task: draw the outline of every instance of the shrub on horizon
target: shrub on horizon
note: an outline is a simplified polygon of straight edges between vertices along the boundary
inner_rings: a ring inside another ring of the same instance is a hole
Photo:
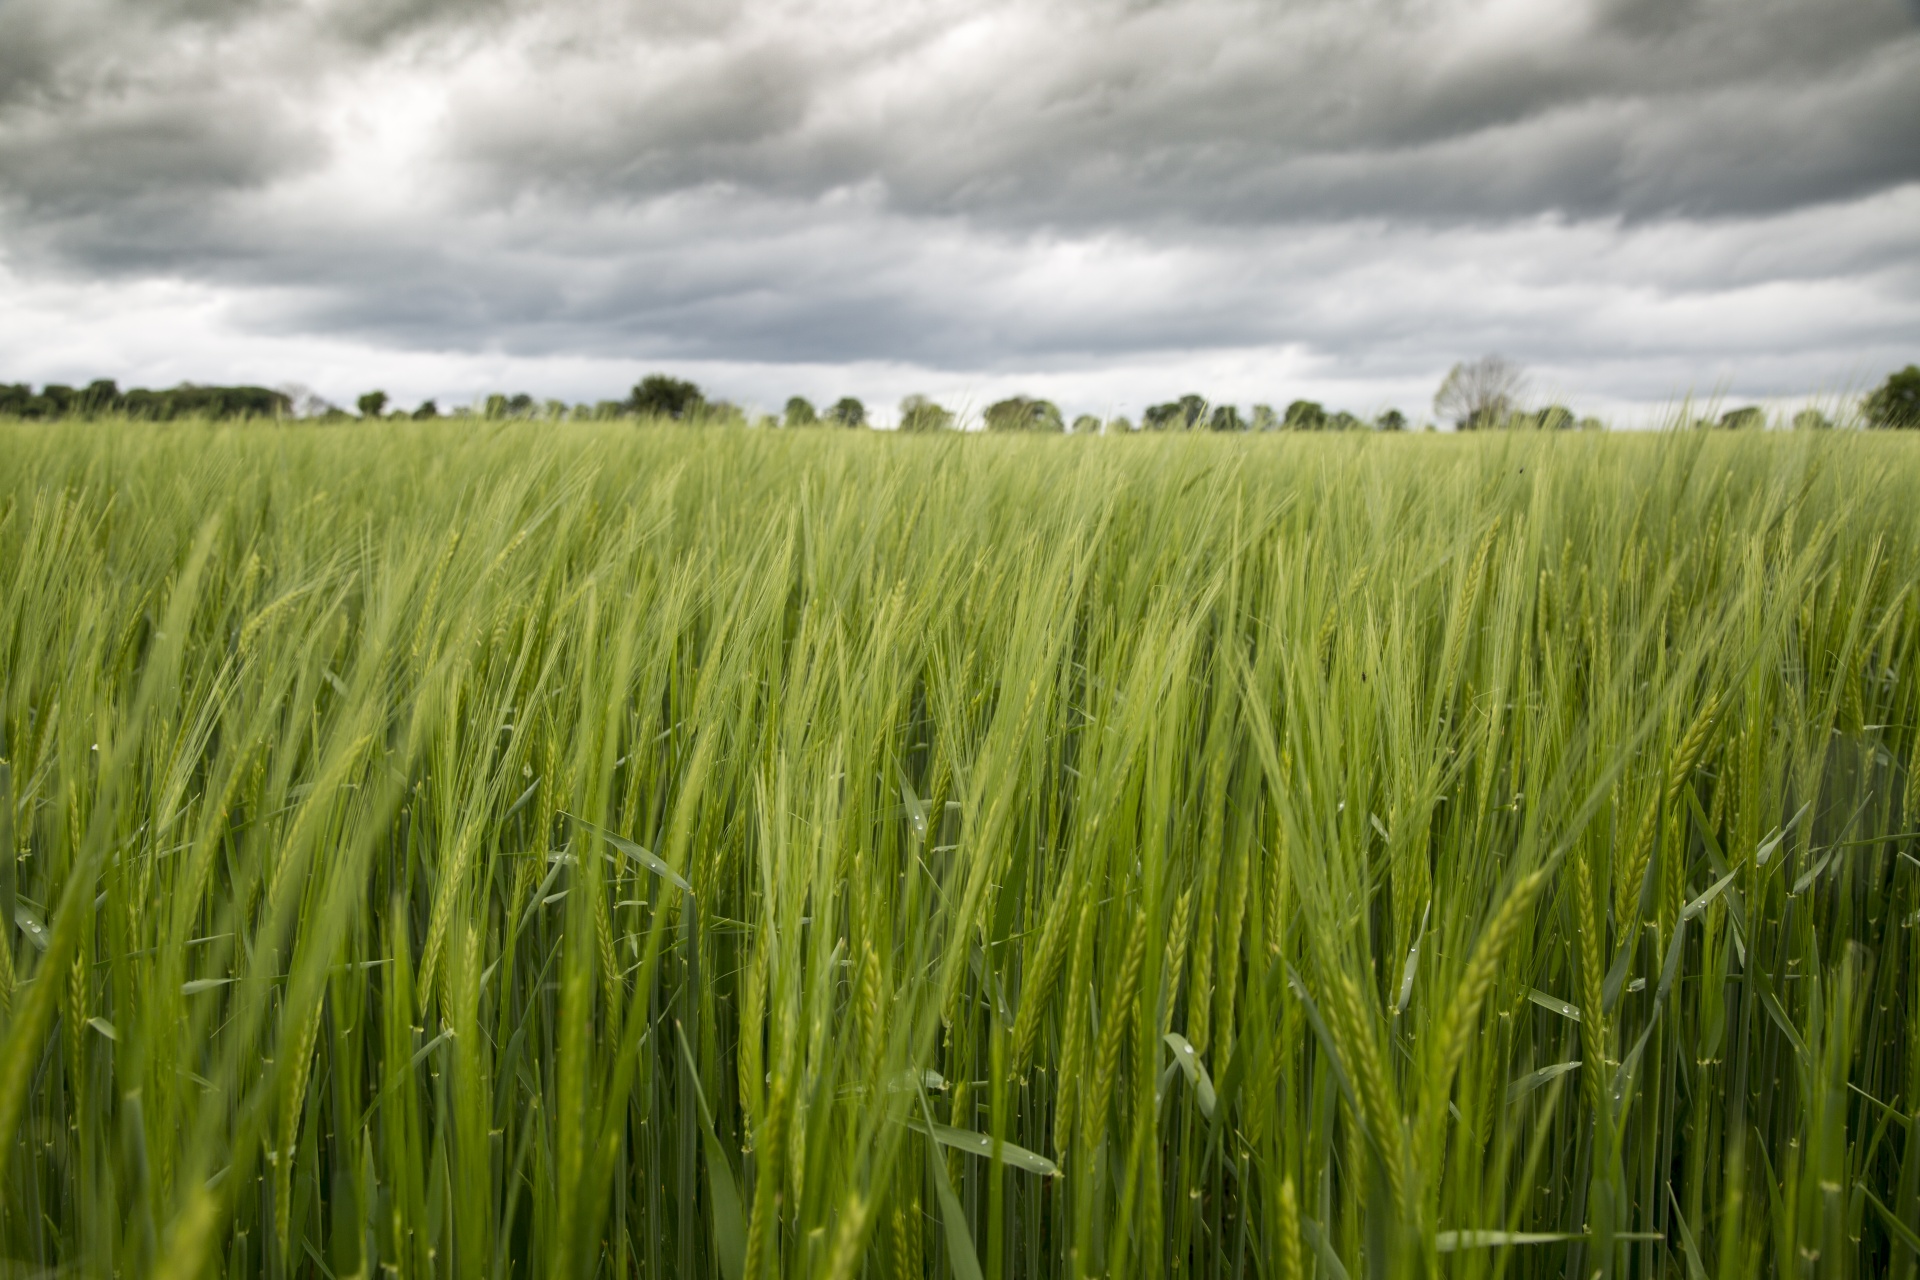
[[[1297,399],[1289,404],[1285,412],[1282,422],[1283,429],[1315,431],[1325,429],[1328,424],[1328,416],[1323,406],[1317,402]]]
[[[1863,419],[1870,429],[1920,429],[1920,365],[1910,365],[1889,375],[1885,383],[1866,398],[1862,406]]]
[[[1141,429],[1151,431],[1176,430],[1189,430],[1194,428],[1207,413],[1208,402],[1204,397],[1194,394],[1187,394],[1175,401],[1149,407],[1144,411]]]
[[[1011,431],[1064,432],[1065,424],[1059,409],[1050,401],[1022,396],[1016,396],[991,404],[984,413],[986,430],[996,432]]]
[[[699,386],[691,382],[673,378],[666,374],[654,373],[648,375],[633,387],[627,403],[633,413],[645,417],[663,417],[681,420],[698,415],[705,401]]]
[[[850,428],[857,428],[866,425],[866,410],[863,402],[853,396],[846,396],[838,400],[828,409],[824,420],[834,425]]]
[[[948,429],[953,425],[954,416],[951,411],[919,394],[913,394],[904,398],[900,405],[899,430],[911,433],[929,433]]]

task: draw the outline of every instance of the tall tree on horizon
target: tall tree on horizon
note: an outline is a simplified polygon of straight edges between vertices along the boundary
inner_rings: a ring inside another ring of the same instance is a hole
[[[1464,431],[1500,425],[1518,409],[1518,400],[1524,388],[1525,376],[1521,366],[1496,353],[1475,361],[1455,364],[1441,384],[1433,402],[1436,414]]]

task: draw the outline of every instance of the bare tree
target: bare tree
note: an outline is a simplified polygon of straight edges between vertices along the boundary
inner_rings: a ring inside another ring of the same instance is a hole
[[[1445,378],[1435,397],[1434,408],[1439,417],[1454,422],[1461,430],[1501,425],[1516,411],[1525,380],[1521,367],[1499,355],[1489,355],[1473,362],[1456,364]]]
[[[289,399],[293,416],[300,418],[320,417],[331,411],[338,412],[336,407],[309,387],[299,383],[285,383],[275,389]]]

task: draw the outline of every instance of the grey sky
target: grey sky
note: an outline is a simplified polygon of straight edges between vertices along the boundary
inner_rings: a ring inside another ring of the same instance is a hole
[[[618,395],[644,370],[674,368],[749,404],[852,392],[884,405],[915,389],[965,403],[1024,388],[1094,411],[1124,411],[1192,389],[1244,402],[1310,395],[1366,412],[1393,402],[1419,414],[1451,361],[1497,349],[1533,368],[1535,387],[1582,407],[1622,411],[1690,393],[1748,398],[1844,394],[1920,356],[1920,0],[1312,0],[1308,1],[562,0],[14,0],[0,6],[0,379],[301,380],[338,399],[370,386],[448,403],[496,386],[576,399]]]

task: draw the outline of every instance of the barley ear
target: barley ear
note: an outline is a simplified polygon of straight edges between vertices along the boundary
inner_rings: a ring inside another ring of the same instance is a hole
[[[1174,910],[1163,962],[1163,972],[1165,976],[1165,1005],[1162,1015],[1161,1034],[1171,1031],[1171,1021],[1180,990],[1181,977],[1184,968],[1191,917],[1191,888],[1180,894]]]
[[[1520,932],[1547,877],[1546,869],[1537,870],[1519,880],[1475,946],[1444,1020],[1438,1043],[1442,1046],[1438,1079],[1449,1093],[1453,1075],[1470,1046],[1480,1010],[1498,975],[1500,956]]]
[[[882,1024],[882,990],[883,978],[879,956],[871,941],[867,940],[863,945],[857,1006],[861,1027],[862,1069],[867,1072],[869,1079],[877,1079],[883,1047]]]
[[[1699,763],[1719,708],[1719,695],[1715,692],[1702,708],[1674,753],[1671,762],[1666,788],[1666,800],[1669,806],[1677,803],[1681,790]]]
[[[1301,1235],[1300,1218],[1294,1182],[1290,1176],[1282,1180],[1277,1195],[1276,1248],[1277,1280],[1308,1280],[1308,1273],[1305,1267]]]
[[[753,958],[742,986],[737,1059],[738,1085],[741,1104],[751,1125],[756,1125],[763,1115],[765,1094],[764,1037],[765,1003],[767,975],[767,948],[764,943],[755,946]]]
[[[1602,1077],[1606,1067],[1606,1046],[1602,984],[1604,922],[1597,918],[1590,870],[1585,854],[1577,852],[1572,857],[1574,910],[1578,948],[1581,1015],[1581,1036],[1588,1068],[1583,1072],[1583,1089],[1588,1107],[1597,1112],[1601,1099]]]
[[[275,1154],[274,1173],[275,1218],[280,1256],[284,1262],[289,1259],[290,1241],[289,1233],[293,1165],[299,1128],[324,1002],[316,997],[311,1011],[294,1030],[293,1040],[282,1049],[293,1056],[281,1065],[288,1074],[280,1108],[279,1140]]]
[[[757,1280],[765,1270],[769,1234],[777,1232],[785,1148],[786,1115],[791,1088],[783,1074],[774,1083],[756,1144],[759,1167],[765,1170],[757,1180],[749,1218],[743,1269],[745,1280]]]
[[[1374,1029],[1374,1020],[1366,1009],[1359,988],[1350,975],[1340,972],[1328,984],[1328,1004],[1338,1026],[1336,1031],[1358,1094],[1366,1125],[1373,1134],[1395,1201],[1406,1205],[1405,1126],[1383,1062]]]
[[[1116,977],[1105,1011],[1091,1103],[1082,1119],[1082,1129],[1089,1133],[1096,1132],[1104,1124],[1115,1081],[1122,1048],[1132,1021],[1129,1015],[1143,962],[1147,929],[1144,913],[1136,911],[1129,931],[1130,935],[1122,966]]]
[[[1649,800],[1627,860],[1614,884],[1615,918],[1621,928],[1629,928],[1638,922],[1633,919],[1638,911],[1641,882],[1645,875],[1658,826],[1658,820],[1661,809],[1661,796],[1657,791]]]
[[[1063,892],[1055,898],[1048,911],[1033,956],[1030,976],[1021,993],[1021,1002],[1013,1030],[1013,1051],[1008,1069],[1015,1078],[1024,1072],[1039,1030],[1043,1013],[1064,954],[1068,920],[1071,913],[1071,894]]]
[[[1056,1152],[1064,1153],[1071,1140],[1074,1109],[1082,1066],[1081,1060],[1085,1036],[1083,1032],[1087,1019],[1087,995],[1090,979],[1093,917],[1090,904],[1083,904],[1077,928],[1073,961],[1070,973],[1067,1009],[1061,1033],[1062,1045],[1056,1084],[1053,1142]]]

